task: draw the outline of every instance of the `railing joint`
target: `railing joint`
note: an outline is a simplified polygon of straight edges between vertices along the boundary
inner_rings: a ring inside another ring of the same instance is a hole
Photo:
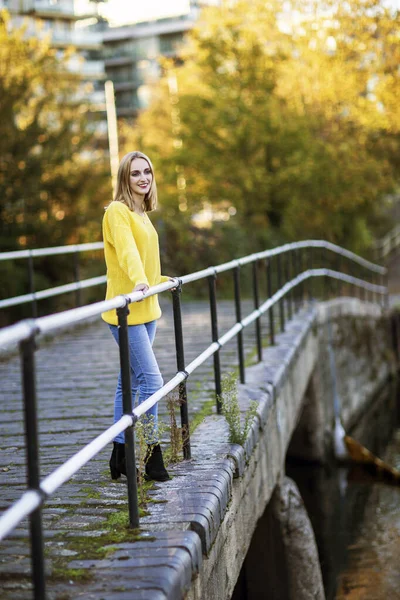
[[[127,428],[127,429],[131,429],[135,424],[138,419],[135,414],[133,413],[133,409],[131,413],[131,411],[127,411],[127,412],[123,410],[122,416],[127,416],[130,418],[132,422],[131,423]],[[135,416],[136,417],[136,421],[135,418]]]
[[[182,293],[182,286],[183,284],[182,279],[178,278],[174,278],[178,283],[175,288],[171,288],[171,293],[177,295]]]
[[[121,314],[127,314],[129,311],[128,306],[130,303],[131,302],[129,296],[127,295],[121,294],[120,297],[123,298],[124,302],[125,302],[124,305],[116,309],[118,315],[119,311],[121,311]]]
[[[34,488],[30,487],[26,490],[35,492],[39,495],[40,499],[40,505],[38,506],[42,506],[49,497],[51,495],[39,486],[38,488]]]
[[[28,327],[29,327],[30,331],[27,337],[21,342],[32,340],[34,341],[35,337],[40,333],[40,328],[37,324],[36,319],[27,319],[23,322],[25,322]]]
[[[182,370],[177,371],[177,375],[181,374],[183,375],[185,380],[187,380],[190,374],[189,372],[184,369],[180,369]]]

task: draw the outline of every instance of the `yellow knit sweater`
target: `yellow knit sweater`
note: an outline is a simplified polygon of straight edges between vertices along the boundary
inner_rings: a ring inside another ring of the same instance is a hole
[[[118,295],[131,293],[140,282],[152,286],[169,280],[168,276],[162,276],[160,270],[158,235],[147,214],[143,217],[132,211],[124,204],[118,201],[112,201],[106,210],[103,220],[103,234],[105,258],[107,269],[107,284],[106,299],[111,299]],[[129,304],[128,325],[142,324],[157,319],[161,316],[161,311],[156,294],[138,303]],[[116,310],[111,310],[102,314],[103,320],[110,324],[118,325]]]

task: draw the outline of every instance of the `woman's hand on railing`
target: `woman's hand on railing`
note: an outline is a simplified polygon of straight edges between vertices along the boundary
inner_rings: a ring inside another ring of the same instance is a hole
[[[171,288],[170,290],[171,292],[175,291],[178,287],[179,286],[179,282],[178,278],[174,277],[169,277],[169,281],[176,283],[177,283],[176,287]]]
[[[141,291],[143,294],[143,295],[149,290],[149,286],[147,284],[143,283],[139,283],[138,286],[137,284],[133,290],[133,292],[137,292]],[[144,300],[139,300],[136,302],[140,302]]]

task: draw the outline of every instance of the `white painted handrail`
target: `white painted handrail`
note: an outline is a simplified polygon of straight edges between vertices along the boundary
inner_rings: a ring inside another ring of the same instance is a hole
[[[4,512],[0,519],[0,540],[7,536],[25,517],[29,515],[44,502],[46,497],[52,494],[119,434],[134,424],[135,421],[180,384],[190,374],[247,326],[258,318],[283,298],[290,291],[308,279],[316,277],[327,277],[343,281],[377,294],[387,295],[387,288],[331,269],[321,268],[306,270],[287,282],[258,308],[245,318],[231,327],[218,341],[211,344],[186,367],[185,371],[180,371],[158,391],[132,411],[132,415],[125,415],[116,423],[98,436],[49,475],[41,482],[39,490],[28,490],[17,502]],[[27,320],[0,330],[0,347],[18,343],[34,335],[56,330],[66,325],[82,321],[106,311],[124,307],[128,301],[135,302],[178,286],[196,280],[262,259],[278,255],[280,253],[300,248],[323,247],[347,257],[376,273],[385,274],[386,270],[328,242],[308,241],[285,245],[275,249],[255,254],[214,267],[207,269],[151,287],[145,294],[134,292],[126,296],[117,296],[111,300],[105,301],[36,319]]]

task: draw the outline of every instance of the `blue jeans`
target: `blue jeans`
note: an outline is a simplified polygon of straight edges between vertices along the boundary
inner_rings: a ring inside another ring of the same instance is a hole
[[[152,347],[156,331],[156,321],[152,321],[148,323],[128,326],[128,337],[130,358],[131,374],[132,404],[135,406],[136,397],[138,393],[138,402],[139,404],[148,398],[163,386],[163,380]],[[158,443],[158,433],[157,429],[158,419],[158,402],[144,414],[149,417],[151,424],[151,431],[147,433],[146,438],[147,443]],[[114,408],[114,422],[118,421],[123,415],[121,372],[119,376],[115,395]],[[113,325],[109,325],[112,335],[119,345],[119,336],[118,327]],[[115,442],[124,443],[125,439],[124,432],[115,437]]]

